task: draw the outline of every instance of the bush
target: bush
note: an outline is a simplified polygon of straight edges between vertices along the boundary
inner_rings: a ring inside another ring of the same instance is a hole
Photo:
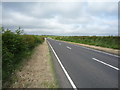
[[[26,57],[25,55],[27,55],[26,53],[30,52],[33,48],[44,41],[44,39],[42,37],[33,35],[20,35],[20,33],[15,33],[9,30],[3,30],[2,37],[2,69],[3,73],[2,74],[3,78],[2,76],[3,80],[3,85],[7,80],[8,79],[9,79],[11,75],[15,70],[18,65],[19,67],[19,63],[23,60],[22,59]],[[17,32],[20,32],[18,29]]]
[[[6,47],[9,51],[10,52],[13,54],[20,53],[21,53],[26,49],[26,45],[24,44],[23,39],[21,36],[21,35],[14,34],[13,32],[9,31],[5,31],[2,35],[3,48],[5,45]]]
[[[27,47],[29,49],[35,48],[34,47],[36,43],[35,42],[35,38],[33,36],[29,35],[23,35],[23,39],[24,43]]]

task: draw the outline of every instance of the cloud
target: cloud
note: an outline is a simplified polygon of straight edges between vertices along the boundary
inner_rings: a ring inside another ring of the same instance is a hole
[[[2,24],[2,3],[0,1],[0,13],[1,11],[0,16],[0,27]]]
[[[3,23],[2,23],[4,27],[12,29],[17,27],[20,26],[24,29],[25,33],[32,34],[42,34],[66,35],[117,35],[117,29],[118,25],[117,21],[117,4],[115,1],[114,3],[108,2],[64,2],[5,2],[2,4],[3,12]]]

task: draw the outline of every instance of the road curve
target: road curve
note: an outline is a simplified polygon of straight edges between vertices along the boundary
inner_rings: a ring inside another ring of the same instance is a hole
[[[64,67],[65,71],[63,70],[65,74],[68,79],[68,80],[73,88],[107,88],[118,88],[118,71],[119,73],[118,61],[119,57],[117,57],[107,54],[101,52],[97,52],[93,50],[89,49],[86,49],[85,47],[72,44],[59,41],[51,39],[47,39],[47,41],[49,45],[54,51],[57,56],[56,57],[60,65],[61,62],[62,66],[61,65],[62,70]],[[68,77],[67,75],[68,73]],[[63,68],[62,67],[63,65]],[[71,80],[73,81],[70,81]]]

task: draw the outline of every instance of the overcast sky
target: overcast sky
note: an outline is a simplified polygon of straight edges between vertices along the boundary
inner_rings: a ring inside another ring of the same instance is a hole
[[[5,28],[14,29],[15,29],[19,26],[21,26],[24,30],[24,32],[28,34],[51,35],[96,35],[117,35],[118,33],[118,3],[116,2],[89,2],[85,1],[87,2],[3,2],[2,5],[2,23]]]

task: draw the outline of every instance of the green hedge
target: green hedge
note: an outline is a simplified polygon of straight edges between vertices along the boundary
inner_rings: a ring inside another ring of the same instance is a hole
[[[15,70],[16,68],[22,60],[22,59],[26,57],[27,53],[28,53],[36,46],[44,41],[44,38],[39,36],[31,35],[24,35],[16,34],[16,33],[9,30],[5,30],[7,31],[3,31],[2,36],[2,71],[3,85],[7,80],[8,79],[9,79],[11,75]]]

